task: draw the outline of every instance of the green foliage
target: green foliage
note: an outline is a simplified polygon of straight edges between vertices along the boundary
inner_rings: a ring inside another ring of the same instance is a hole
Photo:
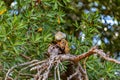
[[[119,80],[120,79],[119,75],[115,75],[115,72],[120,69],[118,64],[110,63],[112,62],[107,62],[101,59],[97,59],[99,58],[95,55],[93,56],[91,56],[87,61],[87,65],[86,63],[87,67],[88,73],[90,79],[95,80],[102,78],[106,80],[109,80],[107,79],[111,80],[116,79],[114,80]],[[94,76],[95,75],[97,76]]]
[[[92,38],[96,35],[102,36],[101,35],[98,29],[101,29],[101,24],[99,20],[100,16],[99,12],[94,13],[92,12],[88,13],[82,12],[79,16],[77,11],[74,7],[71,0],[42,0],[37,6],[35,1],[34,3],[33,0],[25,0],[27,1],[21,0],[16,0],[18,4],[14,6],[16,7],[11,8],[5,5],[7,3],[0,0],[0,12],[6,9],[7,11],[2,13],[0,16],[0,66],[1,64],[3,68],[2,72],[0,69],[0,76],[4,76],[7,70],[13,65],[28,61],[29,60],[21,56],[21,54],[25,54],[24,55],[29,57],[32,59],[37,59],[41,60],[45,59],[45,54],[47,51],[48,46],[53,39],[54,35],[55,32],[59,30],[66,32],[68,41],[69,41],[69,46],[74,46],[75,48],[76,49],[71,48],[71,53],[77,55],[87,51],[92,47]],[[103,59],[103,63],[99,58],[95,56],[92,56],[88,59],[87,64],[87,69],[89,77],[90,80],[94,80],[99,79],[102,77],[106,80],[114,80],[119,79],[119,76],[114,75],[115,71],[120,70],[120,66],[116,64],[104,61]],[[70,14],[73,13],[78,14],[76,15],[80,17],[80,20],[75,18],[75,20],[70,19],[68,16],[74,16]],[[82,37],[80,36],[76,36],[76,33],[80,33],[81,32],[86,35],[84,41],[82,41]],[[14,13],[16,11],[14,10],[18,10],[18,14]],[[40,31],[38,30],[41,29]]]

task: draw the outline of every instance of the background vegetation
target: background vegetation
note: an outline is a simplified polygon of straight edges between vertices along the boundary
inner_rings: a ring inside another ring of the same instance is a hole
[[[44,55],[47,51],[48,46],[51,41],[54,40],[54,36],[55,32],[60,31],[64,31],[67,35],[67,40],[69,41],[69,45],[71,49],[71,54],[82,54],[82,53],[87,51],[94,45],[99,45],[100,48],[104,49],[110,56],[119,60],[120,52],[120,43],[119,45],[120,39],[120,4],[120,0],[104,0],[106,1],[100,0],[41,0],[35,0],[37,1],[29,0],[0,0],[0,74],[1,78],[3,78],[6,72],[11,66],[34,59],[42,60],[46,57]],[[119,65],[112,63],[99,59],[95,56],[91,56],[87,61],[87,69],[89,77],[90,80],[97,80],[103,78],[101,79],[108,80],[119,80],[120,78],[120,65]]]

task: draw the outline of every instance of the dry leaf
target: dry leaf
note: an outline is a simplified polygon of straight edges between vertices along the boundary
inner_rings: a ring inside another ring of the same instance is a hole
[[[57,20],[58,24],[60,24],[60,17],[58,15]]]
[[[8,10],[4,9],[0,11],[0,15],[1,15],[7,11]]]
[[[37,32],[42,32],[43,28],[41,27],[39,28],[38,28]]]

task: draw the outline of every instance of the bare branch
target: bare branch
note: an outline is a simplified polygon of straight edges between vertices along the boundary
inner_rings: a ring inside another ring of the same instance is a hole
[[[9,72],[10,74],[13,70],[14,69],[17,67],[28,65],[38,61],[39,60],[32,60],[34,61],[27,62],[22,64],[16,65],[9,69],[7,73],[6,74],[5,80],[7,80],[8,76],[9,78]]]
[[[97,48],[96,46],[92,48],[87,52],[77,56],[69,55],[62,56],[63,59],[67,60],[71,60],[75,62],[77,62],[81,60],[82,59],[86,59],[84,58],[91,56],[89,55],[98,54],[99,55],[104,59],[108,61],[113,62],[119,64],[120,64],[120,61],[118,61],[115,59],[108,57],[102,50],[98,49]]]
[[[80,60],[90,56],[91,55],[95,53],[94,50],[98,47],[96,46],[92,48],[87,52],[77,56],[74,58],[73,59],[74,63],[75,62],[81,61]]]
[[[30,57],[25,55],[21,53],[20,56],[21,56],[27,60],[31,60],[31,58]]]
[[[59,54],[60,52],[59,53],[59,48],[54,45],[54,46],[49,47],[49,49],[50,53],[51,51],[50,56],[48,59],[40,61],[36,60],[35,60],[28,62],[13,66],[11,69],[10,68],[6,74],[5,80],[9,79],[7,78],[12,78],[9,75],[10,73],[14,71],[14,69],[18,67],[22,67],[20,71],[19,69],[18,75],[20,76],[24,76],[22,75],[29,76],[31,75],[27,75],[24,73],[23,75],[21,74],[22,72],[23,71],[27,69],[31,70],[29,71],[35,70],[37,71],[34,77],[35,80],[46,80],[50,77],[49,75],[51,71],[51,70],[53,67],[55,71],[54,72],[54,78],[55,80],[58,79],[60,80],[61,79],[60,75],[61,76],[59,68],[59,65],[62,65],[63,67],[62,62],[67,61],[68,61],[74,65],[73,69],[74,69],[71,74],[67,75],[65,80],[67,79],[68,80],[72,80],[70,79],[77,80],[88,80],[88,78],[86,70],[86,65],[85,67],[86,59],[84,62],[84,68],[80,65],[79,61],[82,59],[85,59],[90,56],[94,54],[97,54],[104,59],[108,61],[113,62],[119,64],[120,64],[120,61],[118,61],[114,59],[107,56],[102,50],[98,49],[97,48],[96,46],[91,48],[89,51],[80,55],[75,56],[77,55],[67,54]],[[78,78],[76,79],[73,78]],[[32,74],[31,76],[33,76]]]
[[[96,54],[100,55],[102,58],[108,61],[113,62],[119,64],[120,64],[120,61],[118,61],[115,59],[108,57],[102,50],[96,49],[93,51],[97,53]]]

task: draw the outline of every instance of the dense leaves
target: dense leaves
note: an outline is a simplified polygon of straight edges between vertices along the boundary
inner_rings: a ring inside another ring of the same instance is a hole
[[[102,42],[100,48],[103,48],[106,52],[110,50],[110,53],[116,52],[120,52],[120,44],[119,46],[120,38],[120,30],[119,26],[120,24],[119,20],[120,20],[119,16],[120,16],[119,12],[120,6],[118,5],[120,2],[119,0],[109,0],[105,1],[99,0],[101,1],[95,0],[73,0],[75,1],[69,0],[35,0],[37,1],[29,0],[15,0],[13,5],[13,0],[0,0],[0,75],[2,78],[5,74],[7,69],[14,65],[19,63],[28,61],[33,59],[37,59],[42,60],[46,57],[45,54],[46,54],[49,43],[54,40],[54,36],[55,32],[59,31],[59,30],[64,32],[67,34],[67,38],[69,42],[69,45],[71,49],[71,54],[81,54],[84,52],[88,51],[93,44],[93,39],[96,35],[97,36],[101,39]],[[120,79],[119,75],[115,75],[116,72],[120,70],[120,65],[119,65],[112,63],[96,58],[96,56],[91,56],[87,61],[87,69],[90,80],[98,79],[103,78],[106,80],[116,80]],[[105,17],[106,17],[108,16],[112,17],[112,21],[116,20],[118,24],[111,25],[106,21]],[[108,44],[104,43],[104,38],[108,39]],[[104,21],[106,23],[102,23],[102,15],[104,19]],[[104,30],[105,26],[107,29],[107,31]],[[114,36],[117,35],[118,33],[118,36]]]

